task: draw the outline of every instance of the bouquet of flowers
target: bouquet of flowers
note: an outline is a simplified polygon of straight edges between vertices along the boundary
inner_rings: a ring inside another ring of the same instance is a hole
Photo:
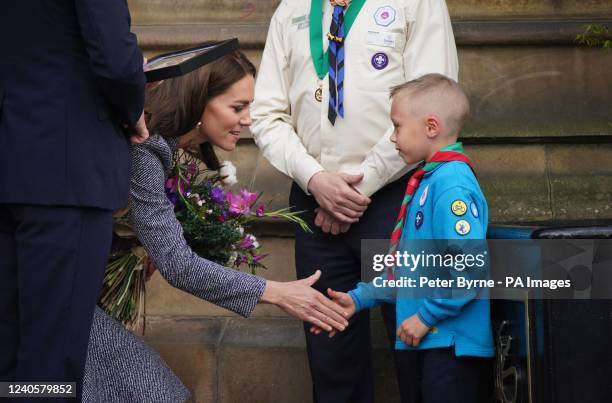
[[[201,169],[198,159],[187,151],[177,155],[174,171],[165,184],[166,197],[175,207],[175,215],[183,228],[185,239],[194,252],[202,257],[226,266],[238,269],[246,265],[254,274],[257,268],[265,268],[262,260],[268,255],[261,252],[261,246],[255,236],[248,232],[248,225],[254,221],[266,218],[281,218],[297,223],[306,233],[311,231],[307,224],[299,217],[300,212],[291,212],[289,207],[267,212],[265,203],[258,202],[262,195],[245,190],[235,193],[227,189],[236,183],[236,169],[231,162],[225,161],[219,171]],[[113,249],[106,270],[102,294],[99,302],[109,315],[125,324],[129,329],[138,328],[138,321],[144,314],[145,264],[146,252],[139,243],[133,230],[127,221],[127,210],[122,210],[115,213]]]

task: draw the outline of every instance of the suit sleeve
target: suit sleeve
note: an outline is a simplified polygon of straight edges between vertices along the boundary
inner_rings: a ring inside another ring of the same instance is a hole
[[[433,222],[435,223],[432,238],[437,240],[437,252],[446,256],[447,253],[464,256],[463,261],[468,254],[474,256],[484,253],[486,258],[486,226],[484,215],[480,211],[483,202],[475,193],[463,187],[458,186],[447,190],[435,201]],[[464,306],[477,297],[479,289],[454,288],[451,295],[443,295],[444,298],[427,297],[417,314],[426,325],[432,327],[442,320],[459,315]],[[488,265],[477,267],[460,266],[457,258],[454,268],[448,268],[451,278],[456,281],[459,276],[469,279],[485,279],[488,274]]]
[[[450,17],[444,0],[419,0],[410,2],[410,6],[407,10],[407,40],[403,53],[404,72],[405,80],[409,81],[431,73],[438,73],[458,81],[458,57]],[[394,128],[390,125],[388,130],[367,155],[360,168],[357,172],[364,172],[364,179],[354,186],[362,194],[369,196],[376,192],[404,168],[405,164],[398,155],[394,145],[389,141]]]
[[[99,88],[105,99],[122,122],[130,125],[134,125],[142,113],[144,105],[144,92],[145,78],[143,70],[143,56],[137,45],[137,38],[130,30],[130,17],[128,8],[125,0],[79,0],[75,2],[78,21],[92,70]]]

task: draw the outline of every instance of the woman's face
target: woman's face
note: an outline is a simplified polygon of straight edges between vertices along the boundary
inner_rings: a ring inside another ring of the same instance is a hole
[[[220,148],[225,151],[230,151],[234,150],[243,128],[250,126],[251,120],[249,108],[254,96],[254,77],[248,73],[245,77],[235,83],[225,92],[211,99],[205,107],[201,120],[202,124],[199,129],[199,138],[203,139],[199,143],[207,141]]]

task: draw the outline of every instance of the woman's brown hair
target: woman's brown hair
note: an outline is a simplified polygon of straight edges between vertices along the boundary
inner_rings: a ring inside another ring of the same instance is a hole
[[[145,113],[149,132],[167,137],[176,137],[186,134],[196,126],[200,120],[204,109],[211,99],[224,93],[235,83],[249,74],[254,77],[256,73],[255,67],[241,51],[234,51],[186,75],[167,80],[157,86],[147,89],[145,103]],[[209,169],[220,169],[220,163],[211,144],[207,142],[200,145],[201,157]]]

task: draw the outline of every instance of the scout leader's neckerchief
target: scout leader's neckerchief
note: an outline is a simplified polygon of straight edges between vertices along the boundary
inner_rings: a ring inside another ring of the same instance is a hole
[[[424,175],[432,171],[442,164],[447,162],[456,161],[460,161],[465,163],[474,171],[473,165],[465,154],[463,154],[462,143],[458,142],[444,147],[433,155],[431,159],[427,161],[424,165],[416,170],[410,178],[407,185],[405,193],[397,220],[390,238],[390,246],[388,254],[393,255],[397,250],[402,233],[409,205]],[[391,280],[394,279],[394,267],[387,271],[387,279]]]
[[[343,88],[344,43],[356,18],[364,4],[366,0],[336,0],[331,2],[334,7],[334,14],[332,18],[331,29],[327,36],[330,43],[327,51],[323,52],[323,29],[322,25],[323,15],[323,0],[311,0],[310,18],[309,20],[311,57],[319,79],[323,80],[326,74],[330,73],[330,100],[328,112],[328,118],[333,125],[337,114],[344,115],[343,104],[343,97],[339,96]],[[315,97],[319,102],[321,99],[321,87],[315,91]],[[330,48],[332,50],[333,66],[330,62]],[[348,7],[346,13],[342,13],[344,7]]]

